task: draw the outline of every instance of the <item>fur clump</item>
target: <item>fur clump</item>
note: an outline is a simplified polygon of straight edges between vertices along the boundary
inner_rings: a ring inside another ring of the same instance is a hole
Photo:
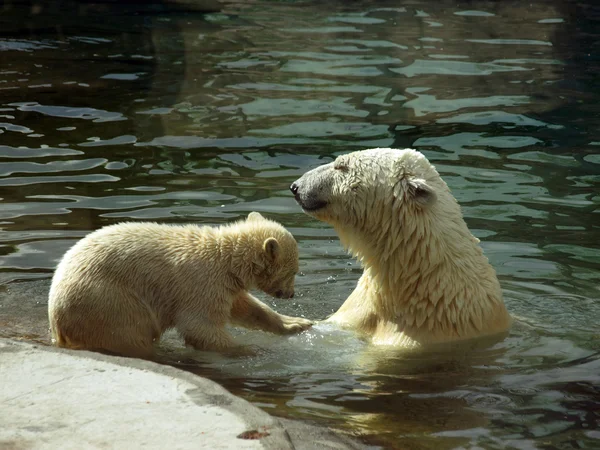
[[[105,227],[90,234],[74,245],[62,258],[53,277],[49,299],[49,315],[52,338],[56,345],[63,347],[104,351],[130,356],[148,358],[154,354],[154,344],[167,329],[176,328],[190,346],[205,350],[225,350],[235,347],[232,337],[225,331],[225,325],[229,322],[249,328],[254,328],[281,334],[299,332],[312,325],[309,320],[280,315],[247,292],[256,288],[276,297],[289,298],[294,295],[294,281],[298,268],[298,253],[296,240],[283,226],[252,212],[246,220],[219,227],[188,225],[169,225],[153,223],[123,223]]]
[[[434,166],[420,153],[411,149],[402,150],[378,148],[341,155],[333,162],[309,171],[290,187],[297,201],[307,213],[333,226],[350,253],[361,261],[364,271],[355,290],[329,321],[354,329],[370,337],[374,343],[410,347],[461,340],[504,332],[510,327],[511,319],[505,307],[496,273],[484,255],[477,239],[469,231],[456,200]]]

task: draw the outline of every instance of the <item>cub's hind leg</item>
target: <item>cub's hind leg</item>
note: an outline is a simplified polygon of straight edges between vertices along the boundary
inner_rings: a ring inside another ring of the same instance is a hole
[[[52,334],[58,346],[75,349],[84,349],[108,352],[130,357],[151,358],[154,352],[154,345],[160,337],[161,331],[156,316],[145,303],[133,293],[116,289],[115,285],[108,289],[99,289],[97,284],[96,290],[84,289],[79,292],[70,292],[54,301],[50,316]],[[107,302],[106,295],[112,296],[111,300]]]

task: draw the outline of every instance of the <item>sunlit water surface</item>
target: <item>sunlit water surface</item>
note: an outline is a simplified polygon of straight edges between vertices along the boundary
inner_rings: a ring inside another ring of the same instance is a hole
[[[204,14],[193,9],[195,2],[121,7],[105,3],[31,2],[5,1],[0,28],[0,335],[48,343],[46,309],[48,281],[59,258],[76,240],[101,226],[125,220],[222,224],[257,210],[287,226],[299,240],[302,272],[293,302],[262,298],[283,313],[321,319],[333,312],[353,289],[362,269],[345,254],[331,228],[302,214],[287,188],[303,172],[348,151],[377,146],[412,147],[423,151],[442,174],[463,207],[465,218],[498,272],[509,308],[517,319],[509,336],[500,343],[422,354],[372,348],[351,333],[322,323],[299,336],[281,337],[235,329],[238,340],[254,348],[255,356],[231,356],[187,351],[173,334],[165,337],[160,360],[209,377],[275,415],[305,419],[340,429],[387,448],[436,449],[464,448],[531,449],[600,448],[600,299],[600,209],[599,10],[590,2],[407,1],[403,2],[226,2],[221,11]]]

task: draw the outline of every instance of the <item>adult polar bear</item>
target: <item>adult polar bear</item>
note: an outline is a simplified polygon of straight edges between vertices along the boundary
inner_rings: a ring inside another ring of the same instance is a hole
[[[340,308],[328,321],[350,328],[370,337],[375,344],[415,347],[468,339],[505,332],[512,322],[503,302],[501,289],[494,270],[483,253],[478,240],[469,231],[456,200],[434,167],[421,153],[411,149],[376,148],[342,155],[333,162],[309,171],[291,185],[290,189],[305,212],[333,226],[345,247],[362,262],[364,270],[356,288]]]

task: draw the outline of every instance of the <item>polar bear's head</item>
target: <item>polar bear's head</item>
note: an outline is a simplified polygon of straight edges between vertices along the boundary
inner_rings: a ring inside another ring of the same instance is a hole
[[[291,233],[278,223],[265,218],[257,212],[251,212],[248,217],[246,222],[253,230],[250,234],[260,239],[260,248],[253,263],[255,281],[258,288],[268,294],[278,298],[293,298],[295,277],[299,270],[299,259],[297,243]]]
[[[332,162],[313,169],[292,184],[290,188],[296,199],[305,212],[333,225],[352,226],[363,226],[387,219],[381,215],[394,215],[410,213],[417,214],[432,208],[437,201],[439,195],[449,193],[447,187],[435,169],[421,153],[411,149],[404,150],[377,148],[341,155]]]
[[[303,210],[318,219],[333,225],[345,245],[353,250],[363,253],[359,247],[371,247],[376,242],[394,247],[398,245],[399,237],[421,236],[436,226],[441,221],[448,230],[455,223],[460,229],[464,225],[458,204],[434,167],[420,152],[410,149],[377,148],[340,155],[332,162],[309,171],[291,185],[290,189]]]

